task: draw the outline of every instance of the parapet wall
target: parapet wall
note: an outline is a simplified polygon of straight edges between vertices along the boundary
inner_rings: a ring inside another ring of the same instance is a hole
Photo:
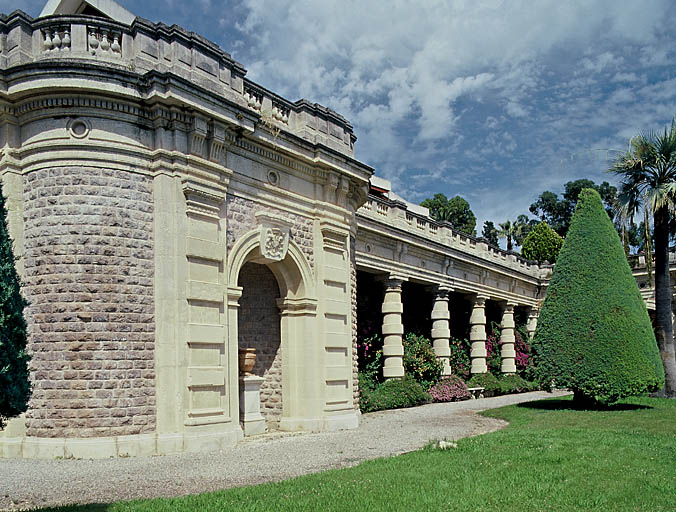
[[[254,119],[260,119],[273,129],[288,132],[314,144],[321,144],[350,157],[354,155],[355,136],[351,125],[345,118],[330,109],[306,100],[291,102],[245,78],[246,69],[215,44],[196,34],[175,25],[157,24],[138,18],[129,26],[110,20],[88,16],[51,16],[35,19],[20,11],[16,11],[10,15],[0,17],[0,68],[36,62],[91,63],[101,64],[143,75],[147,73],[158,75],[170,73],[250,111]],[[145,85],[141,79],[137,86]]]

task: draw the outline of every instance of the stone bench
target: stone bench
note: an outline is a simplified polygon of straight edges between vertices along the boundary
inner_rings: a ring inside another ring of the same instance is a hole
[[[483,392],[485,388],[483,387],[470,387],[472,388],[468,388],[468,391],[472,394],[471,398],[474,399],[480,398],[484,398]]]

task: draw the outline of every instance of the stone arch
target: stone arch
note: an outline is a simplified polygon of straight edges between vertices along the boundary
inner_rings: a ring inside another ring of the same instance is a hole
[[[275,278],[279,291],[277,302],[280,319],[281,374],[282,413],[278,423],[281,430],[318,429],[321,413],[321,377],[319,367],[321,355],[319,343],[315,343],[317,299],[313,272],[300,248],[292,241],[288,239],[288,248],[279,260],[264,256],[261,247],[262,232],[266,227],[262,226],[241,237],[229,252],[227,272],[228,294],[229,338],[235,346],[239,341],[239,300],[244,289],[239,286],[240,273],[247,263],[265,265]],[[231,371],[238,373],[237,361],[233,359]]]
[[[312,270],[300,248],[293,241],[289,239],[287,252],[284,258],[278,261],[267,259],[261,252],[260,243],[261,227],[242,236],[230,251],[228,262],[228,286],[236,289],[240,271],[243,265],[248,262],[266,264],[276,277],[282,298],[299,299],[308,296],[314,296],[314,280]]]

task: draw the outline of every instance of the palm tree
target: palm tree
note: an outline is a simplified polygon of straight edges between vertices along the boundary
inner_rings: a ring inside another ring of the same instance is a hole
[[[499,224],[498,237],[501,238],[506,238],[506,247],[507,251],[512,251],[514,245],[520,246],[527,234],[529,226],[527,216],[520,214],[514,222],[508,220],[508,221]]]
[[[616,159],[610,171],[621,176],[620,192],[618,196],[618,203],[624,215],[631,215],[645,207],[652,213],[654,226],[655,284],[656,317],[655,328],[657,341],[665,371],[666,383],[664,392],[668,396],[676,396],[676,360],[672,320],[672,303],[669,268],[669,231],[672,214],[675,208],[676,192],[676,117],[672,122],[670,130],[665,127],[664,133],[649,132],[630,139],[630,148]]]

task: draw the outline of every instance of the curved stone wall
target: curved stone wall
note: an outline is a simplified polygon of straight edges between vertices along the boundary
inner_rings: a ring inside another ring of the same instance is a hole
[[[136,434],[155,431],[154,319],[153,290],[153,225],[152,180],[146,176],[129,172],[82,167],[56,167],[27,173],[24,177],[25,292],[28,299],[29,349],[32,355],[31,368],[34,390],[27,418],[27,435],[39,437],[88,437]]]

